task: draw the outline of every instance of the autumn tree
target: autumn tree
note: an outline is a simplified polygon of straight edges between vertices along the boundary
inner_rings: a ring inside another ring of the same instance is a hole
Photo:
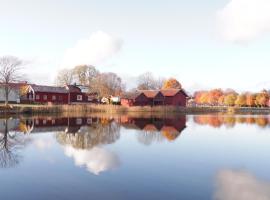
[[[237,100],[237,95],[233,93],[231,94],[229,94],[225,96],[224,100],[224,104],[228,106],[234,106],[235,104],[236,98]]]
[[[240,94],[242,95],[238,95],[236,101],[235,100],[235,105],[241,107],[246,106],[247,101],[246,96],[245,94]]]
[[[210,91],[209,90],[208,97],[208,104],[213,105],[218,105],[219,98],[223,95],[223,91],[220,89],[214,89]]]
[[[246,96],[246,105],[250,107],[253,107],[257,105],[255,103],[256,99],[256,95],[249,93],[247,93]]]
[[[114,73],[109,72],[107,73],[101,73],[96,79],[93,86],[100,96],[104,97],[112,95],[115,96],[120,95],[124,89],[124,83],[123,85],[122,80],[119,76]]]
[[[269,94],[265,91],[261,91],[263,92],[258,93],[256,96],[255,104],[258,106],[262,107],[266,107],[268,104],[269,98]]]
[[[4,57],[0,57],[0,82],[3,86],[4,89],[5,103],[7,105],[9,101],[9,94],[12,88],[11,87],[11,83],[22,81],[23,77],[21,73],[22,68],[24,64],[24,62],[20,59],[16,57],[12,56],[2,56]]]
[[[166,80],[163,85],[162,89],[181,89],[182,87],[180,83],[177,79],[173,78],[169,78],[171,79]]]

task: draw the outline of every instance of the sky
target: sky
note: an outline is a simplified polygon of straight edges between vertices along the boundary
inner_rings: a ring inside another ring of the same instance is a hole
[[[164,1],[146,0],[131,1],[127,0],[56,0],[0,0],[0,56],[9,55],[17,56],[29,62],[26,68],[27,79],[32,83],[52,85],[58,71],[64,68],[71,68],[75,65],[84,64],[94,65],[102,72],[110,71],[119,74],[129,87],[135,86],[137,76],[145,72],[151,72],[157,77],[176,77],[187,91],[214,88],[233,88],[240,91],[269,89],[270,85],[269,75],[270,69],[270,0],[206,0],[202,1],[194,0],[168,0]]]

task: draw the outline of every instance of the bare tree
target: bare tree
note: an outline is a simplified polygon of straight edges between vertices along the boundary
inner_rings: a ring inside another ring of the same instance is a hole
[[[12,56],[2,56],[4,57],[0,57],[0,81],[4,88],[5,102],[6,106],[8,104],[9,100],[9,94],[11,90],[11,83],[13,83],[21,81],[23,76],[21,73],[22,67],[24,65],[23,61],[16,57]]]
[[[163,78],[155,79],[155,78],[151,72],[147,72],[143,74],[138,77],[138,84],[137,89],[142,90],[152,90],[161,89],[161,88],[163,84],[164,80]]]
[[[27,140],[22,133],[16,132],[10,132],[9,130],[8,123],[9,125],[9,120],[5,119],[3,121],[3,125],[4,127],[3,132],[0,132],[0,167],[2,168],[6,168],[15,167],[20,161],[21,157],[18,153],[18,151],[22,148],[30,141],[28,137]]]
[[[57,76],[56,79],[56,84],[60,86],[66,85],[70,85],[73,84],[74,80],[73,70],[65,69],[59,71]]]

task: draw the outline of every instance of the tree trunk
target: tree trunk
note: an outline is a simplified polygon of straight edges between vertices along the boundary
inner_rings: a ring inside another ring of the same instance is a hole
[[[8,99],[9,101],[8,95],[9,97],[9,89],[7,84],[5,87],[5,106],[9,105],[8,104]]]

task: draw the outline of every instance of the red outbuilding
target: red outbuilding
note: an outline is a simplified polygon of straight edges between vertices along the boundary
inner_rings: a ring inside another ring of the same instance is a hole
[[[167,89],[165,90],[144,90],[140,91],[140,92],[134,100],[134,105],[137,106],[164,106],[162,105],[171,106],[177,106],[186,107],[188,95],[187,94],[183,89]]]

